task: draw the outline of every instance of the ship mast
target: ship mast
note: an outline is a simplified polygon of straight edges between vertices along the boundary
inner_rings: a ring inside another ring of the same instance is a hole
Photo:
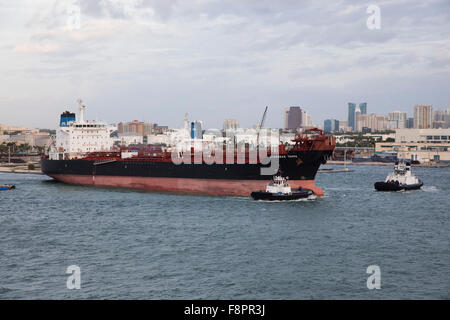
[[[80,99],[78,99],[79,107],[80,114],[79,115],[79,122],[82,123],[84,122],[84,111],[86,108],[86,106],[84,106],[82,100]]]

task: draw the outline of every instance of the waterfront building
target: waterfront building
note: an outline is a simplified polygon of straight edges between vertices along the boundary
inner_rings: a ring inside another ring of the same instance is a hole
[[[324,121],[324,131],[327,132],[338,132],[340,128],[340,125],[339,120],[333,119],[328,119]]]
[[[118,134],[131,133],[133,133],[141,135],[149,135],[153,133],[153,124],[139,121],[135,120],[131,122],[120,122],[118,125]]]
[[[440,110],[436,110],[433,114],[433,123],[432,127],[435,128],[450,128],[450,109],[445,110],[439,109]]]
[[[407,113],[402,111],[394,111],[388,113],[387,125],[387,129],[393,130],[398,129],[402,129],[407,128],[407,123],[408,119],[407,117]]]
[[[240,127],[239,126],[238,120],[234,119],[226,119],[224,120],[223,129],[224,131],[229,130],[236,130]]]
[[[8,134],[4,135],[0,135],[0,144],[5,143],[5,144],[10,143],[14,143],[17,145],[22,145],[27,144],[31,147],[48,147],[52,143],[52,139],[51,135],[47,132],[35,132],[33,129],[33,133],[18,134],[10,135]]]
[[[14,126],[12,126],[4,124],[0,124],[0,134],[8,135],[13,134],[30,134],[34,131],[26,127]]]
[[[407,120],[407,127],[405,128],[410,128],[410,129],[414,128],[414,119],[413,117],[409,117]]]
[[[143,144],[144,142],[144,138],[142,135],[132,132],[126,132],[128,133],[124,133],[118,134],[118,139],[115,139],[114,143],[122,146],[126,146]]]
[[[369,114],[360,114],[358,108],[355,113],[357,121],[357,131],[360,132],[373,132],[386,131],[387,127],[388,117],[381,115],[373,114],[375,113]]]
[[[301,123],[301,127],[304,128],[309,128],[313,126],[311,117],[306,110],[302,109]]]
[[[192,139],[201,139],[203,138],[202,123],[201,121],[194,121],[192,122],[191,123],[190,130],[190,134]]]
[[[302,127],[302,110],[301,108],[297,106],[293,106],[292,108],[291,106],[287,112],[285,112],[285,117],[287,117],[287,121],[285,121],[287,125],[286,129],[296,129]]]
[[[360,103],[359,106],[361,113],[362,114],[367,114],[367,102],[363,102],[365,103]]]
[[[355,118],[356,104],[354,103],[348,103],[348,126],[352,128],[352,130],[354,130],[356,129],[355,124]]]
[[[364,103],[360,103],[357,107],[355,103],[348,103],[348,126],[352,128],[353,131],[361,131],[362,129],[363,128],[358,128],[357,118],[359,115],[363,115],[367,114],[367,104],[365,101]]]
[[[431,105],[416,105],[414,108],[414,128],[417,129],[425,129],[432,128],[432,120],[433,114]]]
[[[163,134],[169,131],[169,130],[168,126],[160,126],[157,124],[153,124],[153,127],[152,134],[156,135]]]
[[[284,129],[288,129],[288,122],[289,112],[289,108],[285,108],[287,109],[284,109],[283,116],[283,127]]]
[[[362,131],[362,126],[363,128],[364,122],[360,119],[361,113],[359,107],[356,107],[354,114],[353,119],[354,122],[352,127],[352,131],[358,131],[358,132]]]
[[[339,131],[342,132],[351,132],[352,130],[352,128],[348,125],[348,121],[344,119],[340,119],[339,122]]]
[[[450,129],[396,129],[395,142],[382,142],[376,143],[375,151],[378,153],[386,152],[391,153],[397,153],[398,157],[403,159],[416,160],[421,162],[436,161],[450,161]]]

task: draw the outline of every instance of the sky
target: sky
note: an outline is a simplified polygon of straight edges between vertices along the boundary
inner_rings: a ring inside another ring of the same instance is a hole
[[[290,106],[301,106],[311,114],[313,122],[320,125],[328,118],[347,119],[347,102],[368,102],[368,113],[386,114],[394,110],[407,111],[411,117],[415,104],[429,104],[436,108],[450,108],[450,0],[315,1],[303,0],[38,0],[0,0],[0,123],[41,128],[56,128],[60,114],[65,110],[76,111],[79,97],[87,107],[86,118],[114,122],[138,120],[178,127],[182,125],[184,115],[188,112],[190,120],[202,120],[205,128],[221,128],[225,118],[236,118],[242,127],[249,127],[260,122],[265,106],[269,107],[266,123],[267,127],[283,127],[283,109]],[[368,29],[367,22],[372,13],[366,10],[373,3],[380,9],[380,29]]]

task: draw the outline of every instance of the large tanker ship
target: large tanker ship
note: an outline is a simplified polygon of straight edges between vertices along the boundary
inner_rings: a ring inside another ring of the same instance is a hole
[[[63,113],[54,149],[48,156],[41,158],[42,173],[62,182],[72,184],[131,188],[167,192],[198,194],[227,195],[249,196],[252,191],[264,189],[275,173],[288,177],[291,188],[310,188],[318,197],[323,195],[323,190],[315,185],[314,180],[319,167],[330,157],[335,147],[335,138],[324,135],[323,131],[318,129],[305,130],[302,134],[297,134],[290,145],[280,143],[278,148],[269,148],[263,157],[259,152],[253,153],[247,148],[242,152],[223,148],[219,154],[217,150],[207,154],[198,153],[193,149],[179,153],[174,158],[174,150],[155,150],[148,147],[120,148],[105,150],[111,129],[104,123],[84,121],[83,116],[84,107],[80,107],[80,120],[75,122],[75,115],[68,112]],[[266,170],[273,167],[276,161],[275,172],[262,174]]]

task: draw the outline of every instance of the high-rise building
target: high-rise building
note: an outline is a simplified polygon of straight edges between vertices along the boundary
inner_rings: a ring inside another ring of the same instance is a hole
[[[352,130],[355,130],[355,118],[356,104],[354,103],[348,103],[348,126],[352,128]]]
[[[223,129],[224,131],[229,130],[235,130],[239,128],[239,124],[237,120],[235,119],[226,119],[224,120]]]
[[[289,108],[286,108],[284,111],[283,116],[284,120],[284,124],[283,128],[287,129],[288,127],[289,110]]]
[[[153,124],[135,120],[131,122],[120,122],[118,125],[118,134],[133,133],[135,133],[139,135],[148,135],[152,134],[153,130]]]
[[[354,117],[354,126],[352,128],[353,131],[362,131],[361,123],[360,120],[361,112],[359,107],[357,107],[355,108]]]
[[[407,124],[406,128],[412,128],[410,129],[414,128],[414,119],[413,117],[409,117],[408,119],[407,117]]]
[[[159,134],[163,134],[167,132],[168,132],[169,129],[168,126],[159,126],[159,125],[155,123],[153,126],[153,134],[157,135]]]
[[[450,112],[449,114],[450,109],[445,110],[439,109],[433,113],[433,125],[432,123],[433,128],[442,128],[446,129],[450,127]]]
[[[416,105],[414,109],[414,128],[419,129],[425,129],[432,128],[432,121],[433,117],[432,106],[428,105]]]
[[[203,138],[202,123],[201,121],[193,121],[192,123],[191,121],[190,131],[191,135],[190,133],[192,139],[201,139]]]
[[[327,132],[335,132],[339,131],[339,120],[333,119],[328,119],[324,121],[324,131]]]
[[[339,122],[339,131],[342,132],[348,132],[352,131],[352,128],[348,126],[348,121],[345,119],[340,119]]]
[[[287,113],[285,111],[285,116],[287,116],[287,125],[286,129],[296,129],[301,127],[302,125],[302,112],[301,108],[297,106],[292,106],[294,107],[290,107]]]
[[[363,102],[365,103],[360,103],[359,106],[361,113],[362,114],[367,114],[367,102]]]
[[[445,111],[444,118],[444,122],[446,126],[446,128],[450,128],[450,108],[449,108]]]
[[[348,103],[348,126],[353,128],[351,129],[355,131],[360,131],[357,127],[357,119],[355,118],[357,110],[360,115],[368,114],[367,113],[367,104],[365,101],[364,103],[360,103],[358,107],[357,107],[355,103]]]
[[[391,130],[408,128],[407,127],[407,121],[408,121],[406,112],[398,111],[394,111],[389,113],[388,112],[387,128]]]
[[[361,132],[367,130],[368,128],[370,132],[377,132],[384,131],[387,129],[387,125],[388,117],[371,113],[373,114],[359,114],[358,108],[355,114],[358,114],[357,119],[357,131]]]
[[[307,111],[303,109],[302,109],[301,126],[303,128],[309,128],[313,126],[311,117]]]

